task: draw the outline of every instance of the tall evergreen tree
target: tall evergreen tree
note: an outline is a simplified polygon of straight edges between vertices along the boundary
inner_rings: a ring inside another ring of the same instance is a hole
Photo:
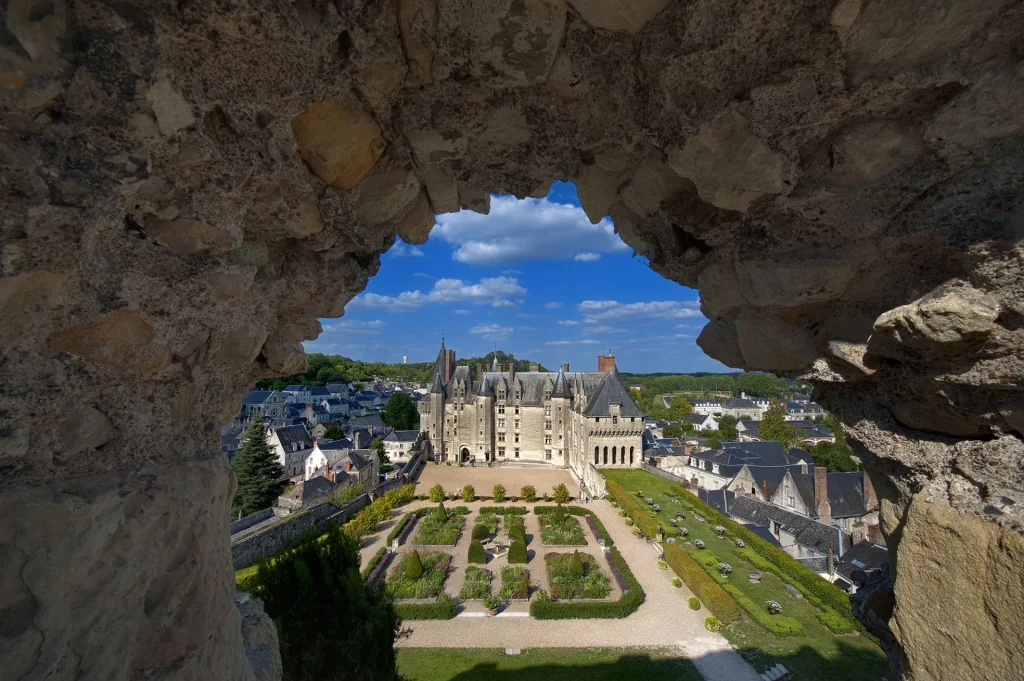
[[[233,511],[244,516],[273,505],[280,491],[280,479],[284,472],[275,453],[267,442],[261,418],[257,415],[253,417],[246,433],[242,449],[235,454],[230,464],[238,480],[238,486],[233,502]]]
[[[391,395],[381,416],[383,421],[388,425],[398,430],[414,430],[419,428],[419,417],[417,408],[409,395],[403,392],[396,392]]]

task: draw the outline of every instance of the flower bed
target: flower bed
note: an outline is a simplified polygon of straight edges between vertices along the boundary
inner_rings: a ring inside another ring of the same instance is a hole
[[[387,580],[387,589],[395,599],[412,599],[435,598],[441,594],[443,586],[451,560],[451,555],[441,552],[434,551],[421,553],[420,558],[423,568],[423,575],[417,579],[412,579],[407,576],[406,571],[412,552],[406,553],[392,571]]]
[[[529,598],[530,588],[530,571],[524,567],[516,566],[507,566],[502,569],[501,575],[502,577],[502,585],[499,592],[499,596],[504,600],[526,599]]]
[[[588,543],[576,518],[566,513],[563,518],[559,519],[554,513],[539,515],[540,532],[544,545],[561,546],[569,545],[574,546],[586,545]]]
[[[530,615],[536,619],[619,619],[624,618],[635,612],[645,599],[645,592],[637,581],[623,558],[616,548],[612,547],[605,553],[614,574],[618,573],[626,584],[621,597],[616,601],[553,601],[546,597],[534,599],[530,607]],[[541,596],[546,595],[542,591]]]
[[[606,490],[618,503],[645,536],[653,538],[657,535],[658,522],[656,517],[646,510],[638,501],[615,482],[608,480],[606,484]],[[678,530],[670,525],[663,528],[664,536],[678,536]]]
[[[427,545],[455,545],[461,533],[464,523],[464,516],[457,513],[451,513],[444,521],[433,512],[423,518],[419,523],[420,527],[414,540],[414,544]]]
[[[456,617],[458,610],[457,602],[446,594],[442,593],[434,603],[395,603],[395,614],[402,620],[444,620]]]
[[[610,580],[601,570],[598,564],[589,554],[569,554],[549,553],[544,557],[547,564],[548,581],[551,597],[558,599],[598,599],[607,598],[610,591]],[[572,571],[571,565],[574,555],[579,555],[583,569],[583,574],[577,574]]]
[[[468,566],[465,571],[465,580],[459,595],[460,599],[467,600],[481,599],[491,593],[491,589],[492,573],[488,570],[472,566]]]
[[[496,534],[498,526],[498,516],[492,513],[482,513],[476,518],[475,525],[481,525],[486,527],[490,536],[492,536]]]
[[[571,515],[581,517],[586,517],[588,524],[597,537],[604,539],[606,546],[612,546],[614,543],[603,524],[593,511],[574,505],[572,506],[563,506],[564,510]],[[534,512],[538,516],[554,512],[557,507],[551,506],[536,506]]]

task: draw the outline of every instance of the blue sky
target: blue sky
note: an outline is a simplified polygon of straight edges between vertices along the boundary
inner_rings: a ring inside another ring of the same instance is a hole
[[[575,370],[596,370],[596,355],[611,349],[621,371],[727,371],[726,367],[704,355],[694,341],[707,319],[700,313],[697,292],[657,275],[615,235],[610,217],[593,226],[581,210],[573,183],[555,183],[545,200],[492,196],[489,216],[466,211],[440,215],[426,245],[411,246],[399,241],[382,257],[381,268],[365,290],[348,304],[343,319],[321,319],[324,331],[316,341],[304,343],[306,351],[339,354],[366,361],[401,362],[404,354],[410,362],[434,361],[444,331],[447,347],[455,349],[458,357],[481,356],[495,348],[554,367],[565,361]]]

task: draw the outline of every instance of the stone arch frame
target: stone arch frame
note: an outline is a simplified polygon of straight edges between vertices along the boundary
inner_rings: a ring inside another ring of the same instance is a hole
[[[597,465],[599,464],[600,448],[599,446],[595,446],[594,451],[594,464]]]
[[[612,465],[614,465],[618,462],[616,460],[617,458],[617,447],[613,445],[612,450]]]
[[[764,63],[730,64],[684,34],[683,11],[715,13],[714,4],[702,0],[693,8],[641,3],[628,16],[581,7],[523,16],[498,3],[456,43],[451,15],[399,29],[390,4],[358,16],[333,8],[301,18],[292,10],[260,16],[276,38],[258,40],[245,2],[228,14],[206,2],[179,10],[154,6],[144,21],[97,2],[56,3],[53,14],[33,22],[12,13],[4,45],[31,67],[3,93],[11,165],[0,298],[6,322],[0,341],[12,371],[3,397],[4,510],[11,509],[19,556],[47,555],[51,566],[75,563],[96,583],[69,583],[87,608],[143,593],[186,632],[179,665],[236,671],[245,662],[225,576],[207,568],[187,579],[173,567],[184,548],[172,541],[149,556],[156,569],[107,566],[90,551],[104,520],[129,519],[140,499],[169,510],[198,493],[210,502],[185,512],[202,565],[224,565],[227,549],[219,522],[234,483],[211,443],[218,420],[232,418],[239,395],[259,377],[296,373],[304,364],[300,343],[320,333],[316,317],[337,317],[397,234],[414,244],[429,232],[429,214],[460,207],[487,210],[490,190],[527,196],[555,176],[576,179],[587,215],[613,215],[618,233],[662,275],[700,288],[708,324],[699,343],[723,363],[813,378],[821,401],[840,417],[882,500],[882,524],[898,563],[897,640],[870,608],[861,613],[887,644],[893,664],[967,677],[979,664],[1008,679],[1021,665],[1021,646],[978,612],[981,596],[948,614],[966,639],[951,652],[935,643],[925,576],[938,572],[996,589],[997,574],[1019,571],[1021,493],[1022,388],[1011,365],[1019,356],[1020,120],[1014,117],[1013,16],[998,2],[979,2],[964,16],[938,2],[912,17],[890,3],[788,8],[721,27],[721,54],[743,54],[745,21],[763,25]],[[64,641],[101,675],[110,664],[69,612],[69,621],[16,622],[19,638],[41,631],[43,643],[18,649],[17,665],[52,659],[54,641]],[[140,674],[171,661],[169,647],[135,636],[145,616],[138,607],[102,623],[106,647],[147,650]],[[53,378],[64,419],[39,442],[20,395]],[[168,529],[150,520],[97,551],[107,557],[133,552]],[[15,581],[7,600],[58,610],[65,593]],[[538,36],[529,53],[493,54],[487,26]],[[511,105],[448,106],[455,75],[486,103],[490,93],[516,92]],[[358,132],[363,154],[350,154],[323,133],[344,124]],[[195,613],[175,609],[175,591],[188,582],[201,591]],[[219,24],[245,28],[227,48],[202,31]],[[930,537],[943,529],[970,539],[929,553]],[[124,403],[150,405],[137,423],[112,407]],[[352,74],[343,90],[309,64]],[[113,49],[95,52],[96,21],[117,28],[103,34]],[[881,49],[890,28],[908,37],[901,50]],[[32,565],[42,584],[76,578]],[[64,515],[68,493],[84,504],[75,517]],[[981,553],[992,560],[971,567],[954,559]],[[605,40],[604,62],[582,47]],[[53,545],[40,543],[39,526],[53,526]],[[342,50],[325,35],[358,36]],[[701,155],[712,148],[743,149],[745,154]],[[678,110],[679,93],[691,93],[692,110]],[[692,48],[699,64],[689,69],[681,50]],[[547,112],[540,130],[524,112]],[[948,318],[948,328],[919,322]]]

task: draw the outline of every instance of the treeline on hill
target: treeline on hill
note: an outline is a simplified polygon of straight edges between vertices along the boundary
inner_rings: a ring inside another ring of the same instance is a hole
[[[310,353],[307,358],[307,371],[301,374],[259,381],[256,388],[264,390],[280,390],[289,385],[322,385],[332,382],[369,381],[375,378],[413,383],[426,383],[429,379],[433,366],[433,362],[424,362],[404,364],[400,363],[366,362],[338,355],[326,355],[319,353]],[[503,369],[507,370],[510,362],[515,362],[517,371],[528,371],[531,360],[517,359],[511,354],[499,350],[480,357],[458,359],[456,364],[469,366],[475,369],[476,365],[482,363],[489,368],[496,354]]]
[[[703,393],[728,393],[736,397],[745,392],[748,396],[765,397],[780,397],[793,392],[804,392],[810,389],[809,384],[795,383],[768,373],[754,372],[674,374],[632,374],[619,372],[623,382],[628,386],[641,386],[641,394],[646,394],[652,399],[658,395],[676,393],[690,393],[691,399]]]

